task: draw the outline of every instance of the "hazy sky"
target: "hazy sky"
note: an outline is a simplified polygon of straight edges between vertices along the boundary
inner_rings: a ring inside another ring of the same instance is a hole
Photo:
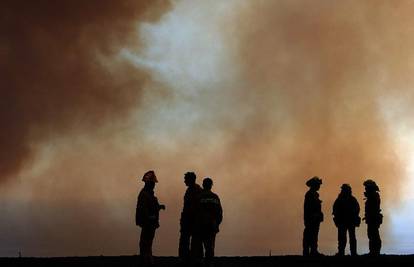
[[[5,0],[0,11],[0,29],[5,32],[0,38],[0,66],[2,85],[0,89],[0,213],[0,256],[15,256],[19,251],[30,256],[85,255],[129,255],[137,252],[139,231],[134,221],[137,192],[142,188],[141,176],[146,170],[154,169],[159,179],[155,193],[168,210],[161,212],[161,226],[157,233],[154,249],[156,255],[177,255],[179,219],[184,191],[183,174],[187,171],[196,171],[199,181],[208,175],[214,179],[213,190],[221,197],[224,210],[224,221],[217,239],[217,255],[267,255],[271,249],[274,254],[297,254],[301,253],[303,197],[307,189],[305,181],[316,174],[323,179],[321,195],[325,217],[320,233],[320,250],[325,253],[336,252],[336,229],[332,221],[331,208],[343,182],[350,183],[363,209],[363,181],[368,178],[376,179],[380,187],[385,221],[382,227],[384,253],[413,253],[414,169],[414,92],[414,2],[370,0],[361,1],[249,0],[206,1],[200,0],[152,1],[112,0],[62,1],[40,0],[35,2]],[[359,254],[367,251],[366,226],[358,228]]]

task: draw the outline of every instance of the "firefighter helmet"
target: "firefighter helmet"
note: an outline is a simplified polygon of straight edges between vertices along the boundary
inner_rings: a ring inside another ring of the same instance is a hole
[[[312,187],[317,185],[321,185],[322,183],[322,179],[318,178],[320,177],[315,176],[313,177],[306,182],[306,184],[308,187]]]
[[[374,190],[375,191],[380,191],[378,186],[375,181],[374,181],[371,179],[366,179],[368,180],[364,181],[363,186],[364,184],[365,188]]]
[[[152,170],[148,171],[144,174],[144,175],[142,179],[142,181],[147,182],[153,182],[157,183],[158,181],[154,171]]]

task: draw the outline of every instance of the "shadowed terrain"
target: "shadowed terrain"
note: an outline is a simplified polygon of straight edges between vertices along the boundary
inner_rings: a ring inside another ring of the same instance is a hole
[[[360,266],[413,266],[414,262],[414,255],[384,255],[379,257],[370,257],[366,256],[350,257],[351,256],[340,257],[328,256],[316,258],[311,258],[299,256],[283,256],[261,257],[217,257],[215,266],[224,266],[228,267],[261,266],[351,266],[355,267]],[[0,265],[3,266],[79,266],[139,266],[137,256],[119,256],[113,257],[99,256],[97,257],[73,257],[51,258],[0,258]],[[173,266],[177,266],[178,262],[178,258],[174,257],[156,257],[156,266],[162,267]]]

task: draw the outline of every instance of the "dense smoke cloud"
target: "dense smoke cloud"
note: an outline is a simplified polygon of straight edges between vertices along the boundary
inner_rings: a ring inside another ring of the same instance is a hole
[[[0,163],[1,181],[15,174],[29,162],[34,153],[32,145],[57,135],[70,135],[76,132],[101,126],[110,120],[116,120],[125,115],[130,108],[135,106],[140,95],[145,78],[144,74],[132,69],[130,65],[117,60],[116,56],[121,48],[132,44],[137,45],[136,24],[139,19],[155,19],[167,2],[152,1],[54,1],[41,0],[36,2],[18,1],[7,1],[2,3],[1,13],[2,35],[0,51],[2,80],[0,122],[2,129],[0,136]]]
[[[402,142],[399,129],[412,128],[411,111],[413,95],[409,89],[412,84],[413,34],[412,4],[408,1],[351,1],[343,2],[289,0],[285,1],[199,1],[174,1],[171,8],[166,8],[165,2],[149,1],[64,1],[19,5],[11,2],[1,11],[8,38],[0,45],[6,86],[2,88],[1,123],[4,127],[1,136],[0,167],[4,178],[18,177],[13,184],[2,190],[4,220],[1,224],[7,245],[0,246],[2,253],[13,256],[19,248],[29,255],[133,254],[137,247],[137,231],[133,223],[137,178],[148,169],[155,169],[159,177],[157,196],[168,208],[161,215],[161,225],[153,248],[157,254],[175,255],[178,241],[178,222],[184,189],[182,174],[193,169],[200,177],[211,176],[215,182],[213,189],[221,196],[224,209],[224,222],[217,240],[218,255],[267,254],[270,248],[276,254],[300,252],[302,229],[302,207],[306,179],[316,174],[324,178],[321,193],[325,215],[320,237],[321,251],[335,252],[336,233],[331,218],[331,206],[343,182],[350,183],[362,207],[362,183],[365,178],[374,178],[380,186],[386,215],[385,233],[402,182],[406,181],[407,145]],[[366,243],[363,226],[359,231],[362,251]]]
[[[398,197],[399,181],[405,181],[405,155],[399,152],[399,142],[388,129],[394,125],[387,124],[381,108],[382,100],[387,97],[389,89],[405,94],[407,89],[397,84],[402,81],[387,77],[396,71],[389,66],[398,56],[398,48],[387,41],[395,36],[394,28],[411,31],[399,22],[404,19],[390,16],[394,12],[400,12],[403,7],[384,2],[377,7],[377,3],[364,2],[328,3],[324,2],[282,1],[275,3],[263,1],[247,6],[237,25],[240,30],[239,50],[240,56],[237,61],[243,68],[242,76],[246,82],[246,89],[239,92],[246,101],[245,105],[237,105],[235,110],[255,107],[236,136],[230,152],[230,161],[252,166],[254,181],[259,187],[256,194],[249,194],[253,202],[270,203],[261,207],[252,204],[251,210],[268,217],[261,229],[262,233],[258,239],[256,233],[251,232],[250,240],[260,240],[257,246],[277,247],[279,251],[288,246],[285,242],[293,235],[300,241],[301,215],[305,179],[318,174],[325,180],[321,193],[324,203],[326,222],[331,223],[331,206],[342,182],[350,183],[354,188],[354,192],[362,204],[362,181],[367,178],[374,178],[381,186],[385,203],[390,203]],[[333,234],[327,225],[322,230],[322,246],[332,246],[327,241]],[[406,64],[394,66],[405,76],[401,79],[411,79]],[[257,220],[254,216],[249,220],[246,216],[249,225]],[[405,56],[413,57],[407,46]],[[412,43],[411,38],[405,38],[404,43]],[[390,216],[391,210],[385,209]],[[273,231],[275,236],[267,234]],[[389,31],[383,32],[389,26]]]
[[[404,83],[412,84],[411,67],[403,57],[412,58],[410,28],[413,22],[409,15],[410,3],[364,2],[329,3],[325,2],[283,1],[227,2],[223,4],[191,4],[186,1],[154,28],[145,28],[144,33],[150,32],[147,39],[159,50],[174,48],[174,55],[154,56],[151,50],[131,60],[154,71],[154,76],[178,92],[183,98],[176,101],[178,109],[189,104],[199,120],[192,122],[187,139],[196,141],[215,139],[214,144],[204,145],[205,152],[179,142],[178,148],[202,157],[206,169],[221,180],[224,203],[230,203],[222,237],[225,241],[218,244],[219,248],[229,253],[265,253],[269,248],[282,252],[300,251],[302,224],[302,204],[306,179],[314,175],[320,175],[325,182],[321,192],[327,222],[321,230],[321,245],[324,250],[334,250],[335,231],[331,218],[331,206],[343,183],[350,183],[363,208],[362,182],[369,177],[375,179],[381,187],[384,200],[384,213],[390,216],[399,196],[399,182],[406,181],[407,154],[394,130],[407,121],[406,117],[390,121],[386,118],[397,108],[389,100],[400,95],[411,95]],[[175,36],[159,35],[168,29],[173,33],[176,26],[179,32],[204,32],[202,36],[188,34],[187,43],[181,44]],[[208,57],[216,63],[214,74],[222,79],[217,83],[214,78],[202,85],[198,82],[210,74],[210,62],[204,59]],[[183,18],[182,24],[176,23],[180,14],[193,22],[189,26]],[[199,13],[201,8],[210,19],[207,23]],[[205,46],[204,39],[209,39],[215,46]],[[193,77],[194,68],[201,74]],[[392,42],[398,38],[404,38],[400,43]],[[215,13],[209,11],[210,6],[215,6]],[[361,227],[360,237],[364,236],[364,227]],[[171,73],[181,78],[172,80]],[[387,233],[387,223],[382,229]],[[189,163],[196,160],[186,158]],[[187,92],[181,92],[183,85]]]

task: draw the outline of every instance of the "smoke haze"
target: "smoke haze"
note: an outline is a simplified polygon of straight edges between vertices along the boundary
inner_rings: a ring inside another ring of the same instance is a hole
[[[87,130],[91,125],[95,127],[119,116],[125,115],[130,108],[135,106],[146,76],[127,65],[119,62],[114,57],[124,45],[137,44],[136,35],[136,21],[142,16],[146,15],[151,4],[157,6],[154,1],[123,1],[116,3],[112,1],[45,1],[29,2],[21,1],[7,1],[2,4],[2,28],[7,32],[1,41],[2,71],[4,76],[1,97],[2,101],[0,122],[2,126],[1,137],[0,170],[3,175],[2,180],[20,170],[30,159],[33,154],[32,144],[39,140],[47,139],[56,135],[69,135],[73,132]]]
[[[307,179],[315,175],[322,177],[321,195],[325,216],[320,235],[321,252],[336,251],[336,233],[331,218],[331,207],[342,183],[350,183],[362,208],[362,182],[367,178],[374,178],[380,187],[386,221],[382,229],[388,251],[402,251],[389,229],[394,208],[400,204],[400,186],[410,180],[409,168],[414,146],[407,137],[412,134],[413,78],[413,4],[409,1],[272,1],[197,1],[176,1],[42,1],[32,4],[9,1],[1,12],[1,23],[7,34],[1,39],[0,54],[4,78],[1,92],[0,121],[2,128],[0,136],[1,206],[2,218],[0,232],[4,238],[0,250],[2,255],[15,255],[19,249],[29,255],[115,255],[136,253],[138,232],[134,224],[135,203],[141,176],[147,169],[154,169],[159,177],[156,194],[168,209],[162,213],[154,249],[158,255],[175,255],[177,251],[180,213],[184,191],[183,174],[190,169],[197,173],[199,181],[207,175],[215,181],[213,190],[221,196],[224,209],[224,220],[217,242],[217,254],[222,255],[264,255],[271,249],[275,254],[300,253],[303,227],[302,208]],[[365,228],[360,227],[360,251],[366,247]]]

